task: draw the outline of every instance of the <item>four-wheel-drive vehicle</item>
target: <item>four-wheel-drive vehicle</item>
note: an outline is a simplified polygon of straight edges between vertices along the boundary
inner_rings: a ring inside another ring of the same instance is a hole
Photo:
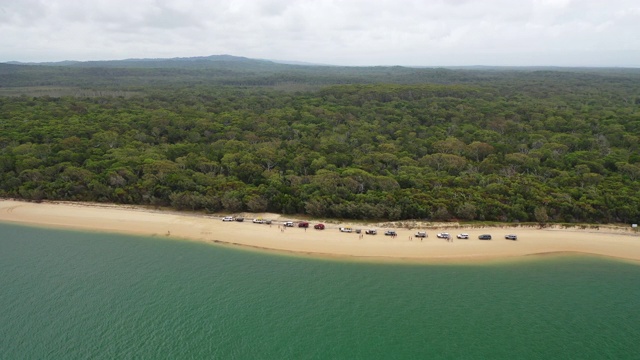
[[[299,222],[298,225],[299,228],[307,228],[309,227],[309,223],[305,221],[301,221],[303,222]]]
[[[242,217],[239,217],[235,218],[235,221],[238,222],[243,222],[244,220],[244,218]]]
[[[272,224],[272,220],[265,220],[264,223],[267,224]]]
[[[349,233],[353,232],[353,229],[349,227],[341,227],[339,228],[340,232],[344,232]]]
[[[395,236],[397,235],[396,231],[392,230],[389,230],[385,231],[384,235],[387,236]]]
[[[256,218],[251,222],[259,224],[264,224],[265,222],[265,220],[261,218]]]
[[[510,240],[517,240],[517,235],[513,234],[510,234],[505,236],[505,239]]]
[[[462,234],[458,234],[457,237],[459,239],[469,239],[469,235],[465,233],[460,233]]]
[[[442,233],[438,233],[437,236],[439,238],[449,239],[451,237],[449,233],[444,232]]]
[[[377,235],[377,230],[373,229],[369,229],[365,231],[365,234],[370,235]]]
[[[287,227],[294,227],[294,223],[292,221],[288,221],[284,223],[284,226]]]
[[[420,231],[415,234],[415,237],[420,238],[426,238],[428,236],[426,232]]]
[[[492,238],[490,234],[481,234],[483,235],[479,235],[478,239],[483,240],[491,240]]]
[[[227,222],[234,221],[234,218],[231,216],[226,216],[221,220]]]
[[[319,224],[315,224],[314,227],[314,229],[320,230],[324,230],[325,229],[325,225],[320,223]]]

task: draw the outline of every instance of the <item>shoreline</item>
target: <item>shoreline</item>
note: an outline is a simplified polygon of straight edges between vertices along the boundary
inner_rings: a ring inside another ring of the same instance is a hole
[[[412,263],[478,263],[563,254],[601,256],[636,262],[640,262],[640,235],[637,231],[609,226],[587,226],[582,228],[507,226],[469,226],[421,223],[417,222],[402,222],[405,227],[408,223],[412,228],[392,228],[388,222],[379,224],[327,223],[326,230],[315,230],[312,225],[320,221],[312,221],[310,228],[284,227],[283,222],[296,220],[277,214],[256,214],[246,215],[273,220],[272,225],[254,224],[248,216],[244,222],[223,222],[221,217],[150,209],[139,206],[75,202],[45,202],[39,203],[0,199],[0,222],[55,228],[93,231],[197,241],[205,243],[263,252],[271,252],[317,258],[375,262]],[[340,225],[363,229],[376,228],[379,234],[374,236],[339,232]],[[453,237],[451,242],[435,237],[438,232],[450,232]],[[478,240],[478,234],[491,233],[494,240],[488,241]],[[414,236],[416,232],[427,230],[428,238],[420,240]],[[383,236],[385,229],[394,229],[397,233],[397,237]],[[470,234],[468,240],[455,239],[455,235],[462,232]],[[504,235],[514,233],[518,235],[518,241],[505,240]]]

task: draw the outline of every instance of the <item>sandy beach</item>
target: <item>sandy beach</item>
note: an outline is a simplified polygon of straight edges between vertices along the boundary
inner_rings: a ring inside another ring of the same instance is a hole
[[[457,228],[453,226],[430,227],[413,224],[414,228],[391,227],[393,224],[349,224],[325,223],[327,229],[315,230],[312,226],[318,222],[310,222],[311,228],[284,227],[283,222],[296,219],[275,214],[247,214],[244,222],[223,222],[221,216],[202,215],[146,209],[142,207],[104,204],[55,202],[35,203],[10,200],[0,200],[0,221],[27,225],[150,236],[158,236],[272,251],[286,252],[319,257],[345,257],[357,259],[370,259],[425,262],[486,260],[558,253],[582,253],[640,261],[640,233],[628,229],[604,226],[585,229],[552,227],[541,229],[534,227]],[[362,229],[363,235],[355,233],[342,233],[337,229],[342,226]],[[254,217],[273,220],[271,225],[251,223]],[[449,232],[453,237],[453,241],[436,238],[438,232]],[[376,236],[364,235],[364,229],[375,228],[379,232]],[[477,239],[479,234],[491,234],[494,240],[486,241]],[[513,233],[518,235],[518,241],[505,240],[504,235]],[[398,233],[395,237],[383,236],[386,229],[393,229]],[[454,237],[461,232],[469,234],[469,240],[459,240]],[[422,239],[415,237],[416,231],[426,231],[429,237]]]

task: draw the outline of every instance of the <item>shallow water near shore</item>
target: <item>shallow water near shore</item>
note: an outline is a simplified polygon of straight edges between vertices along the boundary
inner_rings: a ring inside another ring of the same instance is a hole
[[[587,358],[639,359],[637,340],[640,336],[640,265],[601,258],[581,256],[530,257],[516,262],[457,265],[381,264],[307,258],[239,250],[186,241],[57,230],[0,224],[0,359],[60,358],[71,359],[101,358],[342,359],[471,358],[512,359]]]

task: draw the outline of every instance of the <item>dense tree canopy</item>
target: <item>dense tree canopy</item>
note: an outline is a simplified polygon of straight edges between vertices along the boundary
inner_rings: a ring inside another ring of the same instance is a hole
[[[402,69],[384,76],[378,69],[370,84],[323,85],[314,90],[296,91],[277,86],[292,81],[282,73],[269,73],[273,86],[233,86],[216,83],[177,81],[155,86],[145,83],[119,89],[133,92],[121,95],[111,80],[108,95],[78,93],[74,96],[23,96],[0,97],[0,196],[38,200],[52,199],[144,204],[214,212],[267,211],[337,218],[527,221],[544,222],[637,222],[640,218],[640,82],[635,71],[491,71]],[[333,78],[316,70],[312,74],[296,73],[299,82]],[[37,82],[37,77],[0,73],[6,79]],[[106,71],[171,71],[167,69],[107,69]],[[254,73],[236,79],[237,84],[260,77]],[[403,82],[409,72],[418,74]],[[55,72],[74,72],[63,67]],[[100,91],[96,86],[82,91]],[[355,70],[353,78],[364,76]]]

